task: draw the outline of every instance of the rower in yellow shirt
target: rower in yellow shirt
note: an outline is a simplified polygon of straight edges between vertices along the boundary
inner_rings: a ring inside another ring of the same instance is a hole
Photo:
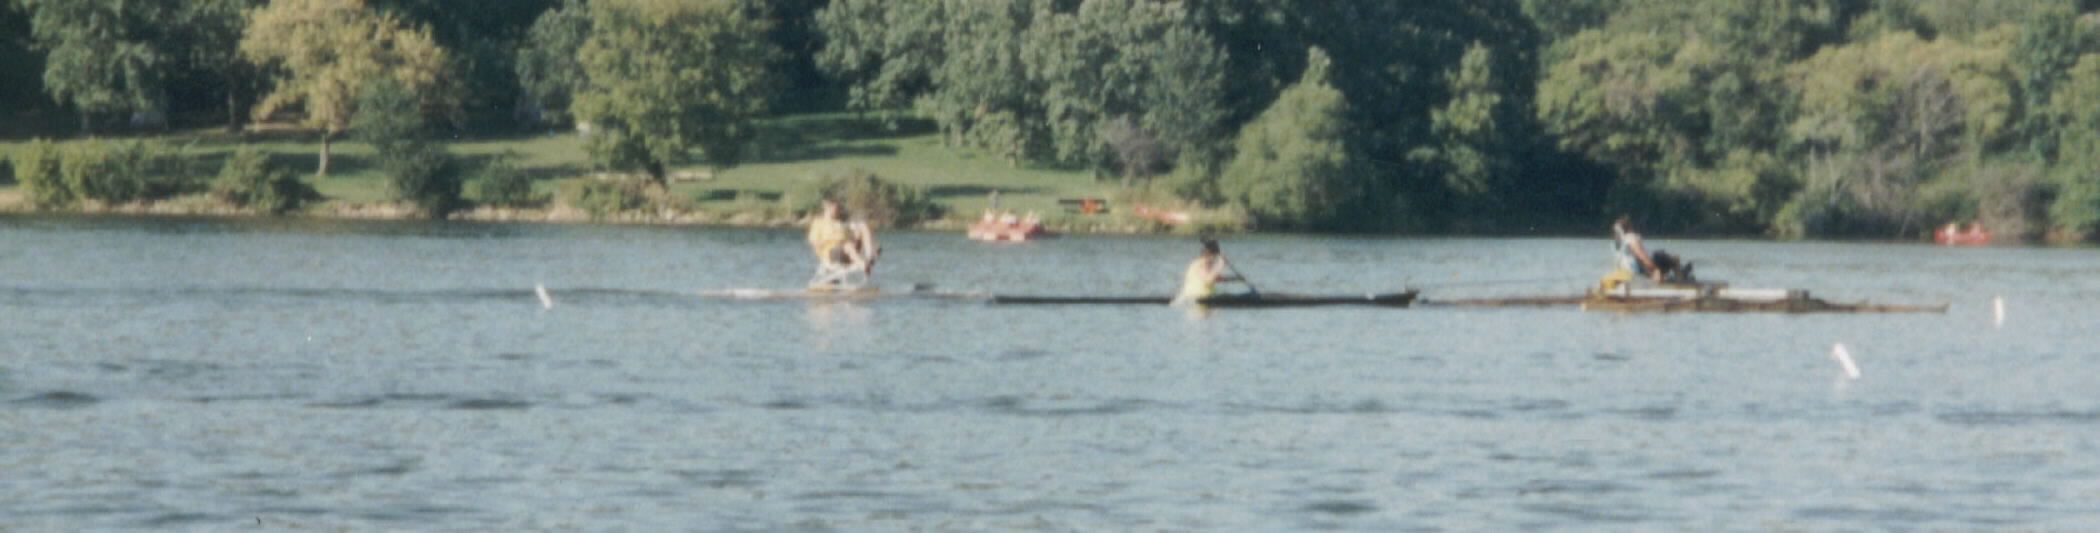
[[[1203,247],[1198,257],[1192,261],[1185,270],[1183,283],[1180,291],[1174,299],[1174,304],[1185,305],[1199,303],[1202,299],[1216,294],[1215,284],[1222,281],[1245,281],[1223,256],[1218,244],[1213,238],[1203,237],[1201,241]]]
[[[864,222],[847,223],[838,201],[826,198],[822,204],[822,210],[811,222],[806,239],[819,262],[816,279],[811,282],[811,287],[839,285],[849,273],[857,271],[864,276],[871,275],[874,261],[880,249],[875,245],[872,231]]]

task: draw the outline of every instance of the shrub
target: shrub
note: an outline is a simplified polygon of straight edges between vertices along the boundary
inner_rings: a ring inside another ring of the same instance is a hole
[[[1335,228],[1349,222],[1343,209],[1349,202],[1361,200],[1365,173],[1361,157],[1349,141],[1347,99],[1327,78],[1331,60],[1318,48],[1309,51],[1308,65],[1299,82],[1283,90],[1269,106],[1242,128],[1234,144],[1236,157],[1224,166],[1217,183],[1220,191],[1232,204],[1245,209],[1263,227],[1304,228]]]
[[[187,160],[160,144],[141,141],[109,142],[91,141],[71,144],[58,151],[58,172],[65,187],[74,199],[92,199],[114,204],[136,201],[164,199],[196,190],[196,184],[189,176]]]
[[[627,179],[615,180],[588,180],[573,185],[566,190],[567,203],[589,213],[594,218],[601,218],[607,215],[641,208],[649,204],[648,190],[651,184],[643,180]]]
[[[461,205],[466,170],[463,164],[442,145],[430,139],[429,128],[422,111],[419,97],[413,89],[395,80],[379,79],[368,84],[358,96],[357,112],[349,126],[356,136],[374,147],[381,172],[387,177],[390,192],[395,200],[413,203],[432,218],[442,218]]]
[[[164,144],[145,141],[126,141],[106,144],[104,148],[115,152],[122,180],[130,181],[124,187],[135,193],[129,200],[158,200],[204,190],[192,169],[192,159]]]
[[[813,212],[826,197],[837,200],[850,216],[865,220],[872,224],[894,226],[937,219],[942,215],[941,207],[920,187],[887,182],[868,172],[855,170],[843,175],[827,177],[807,183],[782,198],[783,206],[793,212]]]
[[[16,181],[25,188],[32,205],[40,209],[54,209],[69,206],[77,200],[72,191],[64,182],[61,170],[61,152],[57,145],[47,140],[37,139],[16,154],[14,162],[14,173]]]
[[[273,214],[281,214],[301,207],[320,198],[319,192],[292,173],[272,163],[267,153],[249,146],[242,146],[228,158],[211,187],[211,194],[234,205],[260,210]]]
[[[419,145],[419,147],[395,154],[382,161],[382,170],[388,177],[390,190],[396,200],[412,202],[432,218],[443,218],[461,204],[465,170],[459,160],[441,147]]]
[[[65,186],[75,198],[120,202],[128,200],[134,193],[131,181],[128,176],[120,176],[121,168],[115,154],[108,150],[101,149],[94,143],[74,143],[60,151],[60,172]]]
[[[477,199],[482,203],[501,206],[522,207],[536,206],[544,202],[545,197],[534,193],[532,179],[515,164],[517,157],[513,154],[506,154],[493,159],[479,169],[474,180]]]
[[[1917,233],[1928,234],[1942,223],[1964,220],[1981,224],[2001,239],[2021,239],[2041,233],[2050,226],[2049,216],[2052,206],[2047,195],[2048,189],[2042,165],[2023,161],[1998,160],[1986,162],[1949,175],[1945,187],[1930,183],[1920,195],[1922,202],[1917,211],[1922,215]],[[1939,188],[1956,189],[1964,194],[1937,193]],[[1943,196],[1957,196],[1949,200]]]

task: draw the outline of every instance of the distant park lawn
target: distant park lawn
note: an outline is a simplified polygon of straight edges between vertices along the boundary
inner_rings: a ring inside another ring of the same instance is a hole
[[[1022,212],[1035,211],[1052,220],[1079,216],[1057,202],[1062,198],[1109,198],[1119,187],[1113,180],[1096,180],[1083,170],[1044,168],[1025,163],[1015,166],[1001,158],[942,145],[939,135],[922,121],[891,128],[878,120],[845,114],[793,116],[769,121],[751,158],[736,167],[714,170],[699,164],[675,170],[704,178],[673,183],[672,198],[684,199],[700,210],[735,210],[739,195],[770,201],[806,182],[858,169],[871,172],[885,180],[921,186],[954,217],[973,216],[987,206],[990,191],[1000,191],[1000,207]],[[371,147],[354,139],[335,142],[329,178],[312,177],[319,148],[318,135],[304,132],[269,132],[246,135],[246,141],[268,151],[306,177],[326,198],[325,203],[368,204],[388,201],[385,180],[371,163]],[[450,145],[455,153],[475,159],[514,153],[521,167],[536,178],[536,190],[552,195],[566,182],[592,178],[582,136],[566,128],[540,132],[460,137]],[[245,139],[218,129],[197,129],[145,136],[184,149],[208,163],[197,171],[207,180],[218,170],[214,165]],[[0,138],[0,154],[12,155],[30,141],[26,138]],[[7,175],[0,200],[19,196],[18,185]]]

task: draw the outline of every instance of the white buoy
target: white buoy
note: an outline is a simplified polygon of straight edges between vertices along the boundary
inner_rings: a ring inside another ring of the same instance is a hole
[[[536,294],[544,309],[551,309],[554,305],[551,296],[543,284],[536,284],[535,289]]]
[[[2001,296],[1994,296],[1993,307],[1994,327],[2002,328],[2005,318],[2004,298]]]
[[[1860,376],[1860,371],[1854,362],[1845,346],[1841,343],[1837,343],[1833,347],[1831,355],[1841,366],[1847,378],[1857,380]]]

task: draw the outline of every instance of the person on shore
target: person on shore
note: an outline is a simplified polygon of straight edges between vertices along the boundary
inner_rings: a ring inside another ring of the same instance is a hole
[[[1181,289],[1175,298],[1174,303],[1184,305],[1195,303],[1216,293],[1216,284],[1225,281],[1245,281],[1235,271],[1224,257],[1216,240],[1207,236],[1201,238],[1202,249],[1198,257],[1191,261],[1185,271]]]

